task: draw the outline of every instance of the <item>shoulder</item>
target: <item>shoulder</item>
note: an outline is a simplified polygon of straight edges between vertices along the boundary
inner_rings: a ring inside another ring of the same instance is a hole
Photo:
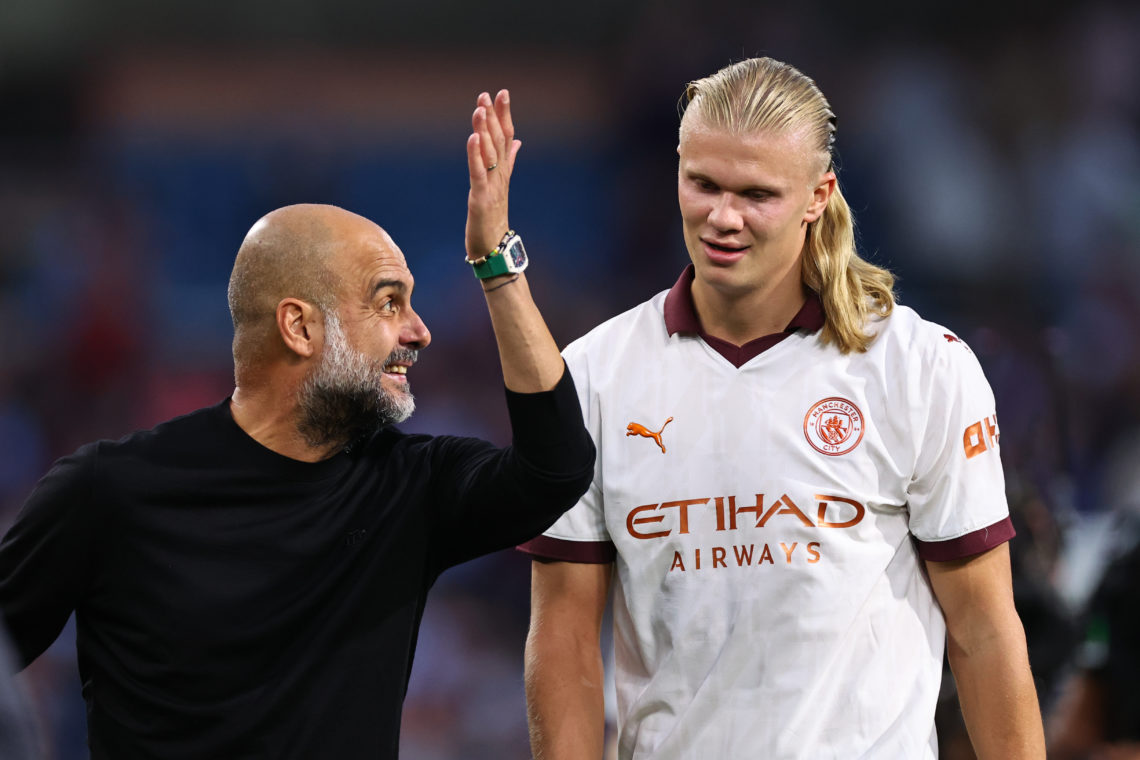
[[[884,350],[897,350],[901,347],[913,348],[936,344],[939,331],[946,329],[921,317],[913,308],[897,303],[889,316],[872,318],[868,324],[868,331],[876,337],[871,347],[880,347]]]
[[[616,346],[624,346],[633,341],[653,340],[664,341],[669,337],[664,322],[663,304],[668,291],[662,291],[650,299],[628,310],[605,321],[568,345],[563,353],[568,359],[597,354],[611,353]]]
[[[880,333],[866,354],[875,374],[880,377],[896,409],[910,409],[910,414],[898,416],[897,422],[909,424],[913,431],[934,430],[950,424],[969,424],[993,413],[996,401],[979,359],[969,345],[950,328],[923,318],[910,308],[898,305],[890,317],[881,320]]]
[[[664,302],[668,291],[662,291],[650,299],[602,323],[572,343],[562,352],[575,383],[580,400],[601,392],[613,382],[621,383],[632,369],[643,368],[657,359],[670,341],[664,318]]]
[[[580,397],[596,391],[609,380],[620,380],[632,369],[642,368],[655,361],[670,344],[670,337],[665,325],[663,305],[667,291],[663,291],[647,301],[602,323],[569,345],[563,352]]]
[[[878,355],[890,368],[911,367],[921,371],[929,371],[933,369],[955,369],[959,371],[971,371],[976,368],[980,369],[977,358],[969,345],[950,328],[923,318],[912,308],[902,305],[896,305],[890,316],[873,320],[868,327],[876,336],[868,353]]]
[[[84,488],[89,496],[132,493],[142,488],[178,482],[185,472],[237,461],[232,444],[224,433],[228,415],[227,401],[168,420],[149,429],[134,431],[116,440],[102,439],[84,445],[71,454],[57,460],[45,480],[75,488]]]
[[[172,458],[185,464],[185,459],[196,455],[215,456],[221,452],[223,439],[219,434],[230,420],[227,399],[213,406],[202,408],[160,423],[151,428],[132,432],[116,440],[101,440],[84,447],[102,463],[142,459],[161,461]]]

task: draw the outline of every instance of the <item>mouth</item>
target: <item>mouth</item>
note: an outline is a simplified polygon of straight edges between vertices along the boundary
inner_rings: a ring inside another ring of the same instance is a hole
[[[719,243],[701,238],[707,257],[715,264],[727,265],[734,263],[744,257],[745,252],[748,250],[749,246],[740,246],[729,243]]]
[[[406,383],[407,379],[406,375],[410,364],[392,363],[384,366],[383,370],[384,374],[397,382]]]

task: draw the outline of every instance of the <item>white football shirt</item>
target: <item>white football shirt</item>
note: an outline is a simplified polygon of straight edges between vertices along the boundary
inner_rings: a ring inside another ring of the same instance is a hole
[[[1000,460],[994,398],[974,355],[954,334],[902,306],[870,327],[878,336],[866,353],[844,355],[820,342],[818,331],[799,329],[737,366],[690,329],[696,322],[689,293],[690,268],[672,289],[594,329],[564,350],[598,454],[595,480],[583,500],[523,551],[554,559],[615,563],[614,624],[619,750],[621,758],[934,758],[937,754],[933,717],[941,679],[945,626],[919,558],[943,560],[979,553],[1012,537]]]

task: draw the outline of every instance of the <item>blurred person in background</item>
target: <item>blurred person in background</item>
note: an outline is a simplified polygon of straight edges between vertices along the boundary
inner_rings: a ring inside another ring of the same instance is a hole
[[[1050,716],[1049,756],[1058,760],[1140,760],[1140,660],[1140,617],[1136,614],[1140,606],[1140,516],[1132,517],[1117,527],[1111,560],[1084,611],[1085,637],[1076,654],[1073,669]]]
[[[603,747],[603,666],[598,642],[607,598],[613,585],[619,755],[624,758],[745,757],[937,757],[934,717],[947,644],[969,735],[980,758],[1043,758],[1043,730],[1021,622],[1014,607],[1007,542],[1014,534],[1005,495],[994,397],[972,351],[955,334],[894,303],[893,276],[856,255],[851,213],[838,188],[834,165],[835,115],[814,82],[789,65],[763,58],[743,61],[689,85],[680,128],[678,190],[685,242],[692,261],[672,288],[596,329],[564,350],[598,454],[594,482],[583,500],[523,550],[533,555],[532,616],[525,660],[533,752],[539,758],[597,758]]]
[[[238,252],[229,284],[236,389],[229,399],[114,442],[96,442],[57,462],[29,497],[0,546],[0,608],[21,668],[43,653],[75,610],[80,674],[88,710],[88,741],[92,758],[153,757],[396,757],[401,711],[427,592],[443,569],[525,540],[544,529],[586,489],[595,452],[581,418],[572,380],[526,285],[526,252],[508,224],[508,187],[517,151],[507,92],[479,95],[467,147],[470,184],[466,238],[468,258],[483,287],[497,341],[514,437],[506,449],[470,437],[406,435],[393,428],[415,409],[406,376],[431,334],[411,306],[414,281],[401,250],[381,227],[333,205],[295,205],[275,210],[254,224]]]

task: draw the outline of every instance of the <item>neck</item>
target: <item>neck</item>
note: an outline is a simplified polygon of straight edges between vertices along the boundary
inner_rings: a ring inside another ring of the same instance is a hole
[[[330,458],[342,450],[349,441],[336,441],[320,447],[311,445],[301,434],[297,425],[299,412],[295,394],[275,393],[269,390],[239,385],[231,396],[230,408],[235,423],[248,435],[263,446],[283,456],[303,462],[316,462]]]
[[[793,282],[780,283],[780,287],[764,287],[741,292],[727,292],[719,290],[697,278],[692,283],[693,300],[702,329],[708,334],[739,346],[762,337],[783,331],[804,305],[807,295],[798,274]]]

